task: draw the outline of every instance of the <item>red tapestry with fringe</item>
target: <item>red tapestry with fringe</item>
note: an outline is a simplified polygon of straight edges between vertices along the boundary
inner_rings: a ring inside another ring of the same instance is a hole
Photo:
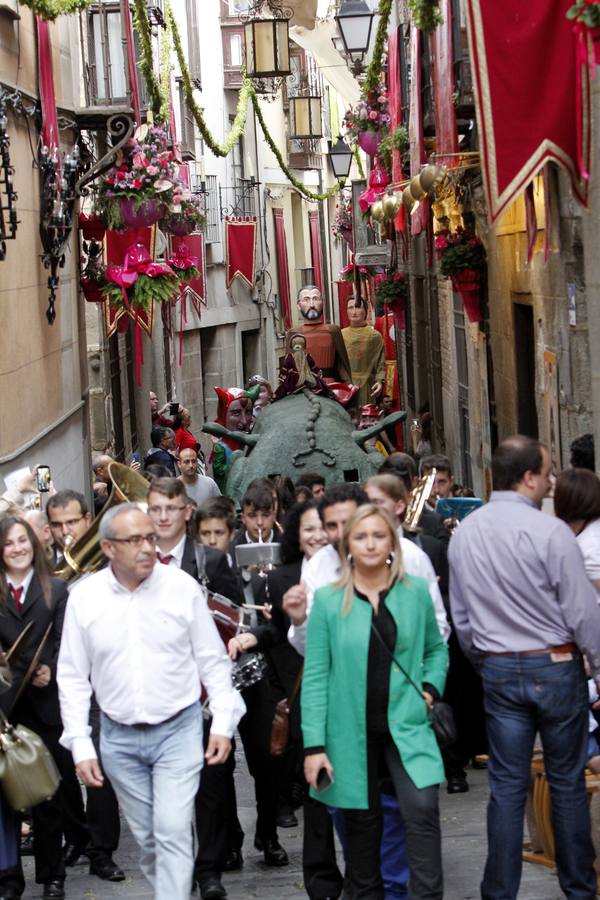
[[[229,288],[234,278],[239,276],[248,286],[253,289],[255,280],[256,250],[256,219],[251,221],[248,217],[244,221],[240,216],[238,219],[226,217],[226,287]]]
[[[455,107],[453,97],[455,86],[453,56],[452,23],[452,0],[440,0],[440,11],[444,21],[436,30],[433,37],[434,55],[434,88],[436,139],[436,162],[449,168],[457,165],[458,138]],[[445,152],[452,156],[444,157]]]
[[[587,204],[590,145],[590,72],[588,64],[587,37],[582,46],[579,34],[565,15],[573,0],[511,0],[468,0],[467,9],[473,80],[476,91],[480,149],[490,217],[492,223],[551,159],[569,174],[574,194],[583,205]]]

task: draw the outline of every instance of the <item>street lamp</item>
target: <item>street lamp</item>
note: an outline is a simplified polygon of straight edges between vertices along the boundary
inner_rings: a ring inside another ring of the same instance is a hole
[[[245,22],[244,27],[246,51],[246,74],[252,79],[274,78],[283,78],[291,73],[289,49],[289,20],[293,14],[293,10],[281,6],[273,0],[257,0],[244,15]],[[267,18],[262,15],[265,6],[270,14]]]
[[[339,12],[334,16],[343,42],[345,55],[355,64],[361,63],[369,48],[373,19],[375,15],[364,0],[341,0]]]
[[[293,119],[293,132],[291,136],[295,140],[321,138],[323,133],[322,128],[321,96],[307,94],[289,98],[292,109]]]
[[[334,175],[339,180],[345,180],[348,178],[352,162],[353,155],[352,151],[340,136],[335,144],[330,146],[328,153],[329,158]]]

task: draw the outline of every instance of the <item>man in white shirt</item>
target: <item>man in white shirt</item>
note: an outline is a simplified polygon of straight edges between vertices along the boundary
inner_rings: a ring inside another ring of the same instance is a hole
[[[155,900],[189,900],[193,872],[192,817],[203,759],[201,685],[207,689],[213,721],[205,757],[208,765],[222,764],[230,752],[232,735],[246,707],[231,683],[231,665],[207,608],[205,591],[188,575],[174,567],[156,565],[156,536],[151,519],[134,504],[125,503],[107,511],[99,527],[100,545],[110,565],[75,586],[69,598],[58,665],[58,682],[64,731],[60,742],[72,752],[78,775],[86,786],[101,786],[103,777],[90,735],[88,719],[92,689],[102,712],[101,743],[102,761],[141,852],[140,866],[154,889]]]

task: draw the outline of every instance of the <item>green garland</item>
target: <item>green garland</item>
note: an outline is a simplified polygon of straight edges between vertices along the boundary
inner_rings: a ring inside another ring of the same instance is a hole
[[[160,83],[158,88],[161,99],[159,121],[169,121],[171,98],[171,72],[173,68],[171,57],[172,45],[171,32],[166,28],[161,36],[160,49]]]
[[[392,0],[380,0],[379,4],[378,13],[380,17],[377,29],[371,60],[368,66],[363,88],[363,92],[365,96],[372,90],[376,89],[380,81],[383,63],[383,57],[386,45],[388,33],[388,29],[392,8]]]
[[[46,21],[54,21],[60,15],[69,15],[83,10],[93,2],[93,0],[20,0],[20,4],[30,8],[35,15],[39,16]]]
[[[181,73],[183,87],[186,104],[193,116],[205,142],[215,156],[225,157],[229,154],[244,132],[246,118],[249,99],[254,90],[252,83],[249,79],[245,78],[239,95],[236,114],[230,130],[224,142],[220,144],[215,140],[207,126],[202,110],[194,98],[194,87],[183,49],[179,30],[170,4],[167,0],[165,7],[167,26],[172,37],[175,51]]]
[[[156,120],[161,122],[162,100],[160,85],[154,71],[153,62],[151,30],[146,6],[143,0],[134,0],[134,24],[140,39],[140,70],[147,85],[150,96],[150,106]]]
[[[439,0],[408,0],[408,6],[411,13],[415,26],[420,30],[427,33],[433,32],[439,25],[443,23],[443,18],[439,9]]]
[[[359,150],[358,144],[354,144],[353,153],[359,172],[360,178],[365,180],[365,174],[363,165]]]

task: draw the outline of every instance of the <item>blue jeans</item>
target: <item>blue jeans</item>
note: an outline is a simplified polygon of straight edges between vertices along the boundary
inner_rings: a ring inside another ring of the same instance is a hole
[[[170,721],[153,726],[139,727],[120,725],[103,715],[101,727],[101,751],[104,770],[112,783],[122,810],[141,852],[140,867],[154,889],[155,900],[189,900],[192,886],[193,868],[192,821],[203,759],[202,718],[200,703],[185,709]]]
[[[488,856],[481,888],[482,900],[516,900],[521,876],[524,809],[531,777],[531,761],[536,733],[540,734],[543,746],[545,767],[551,791],[551,807],[559,882],[566,897],[581,900],[593,900],[596,896],[596,880],[593,867],[594,852],[590,836],[590,821],[584,774],[586,760],[588,717],[588,694],[581,656],[576,653],[571,661],[552,662],[550,654],[511,656],[490,656],[485,658],[481,669],[489,746]]]

